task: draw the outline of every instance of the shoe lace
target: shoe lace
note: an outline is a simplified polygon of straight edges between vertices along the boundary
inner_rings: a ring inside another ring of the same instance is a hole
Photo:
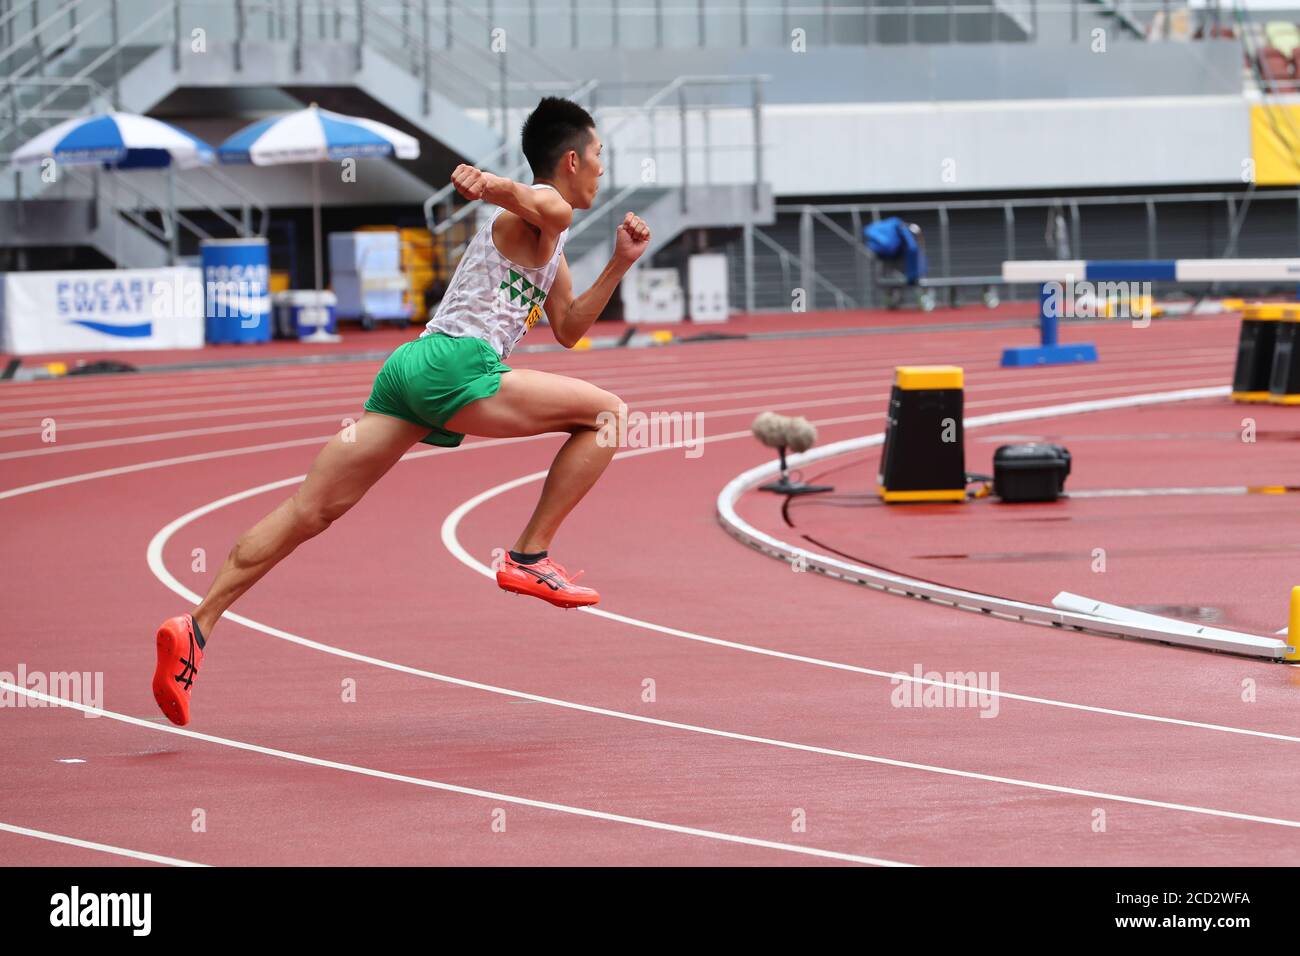
[[[576,581],[584,572],[584,570],[580,570],[571,576],[564,567],[551,559],[547,558],[545,562],[570,584]]]

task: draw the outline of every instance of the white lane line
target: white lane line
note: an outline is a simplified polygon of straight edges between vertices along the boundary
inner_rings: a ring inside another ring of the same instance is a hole
[[[142,471],[201,461],[309,445],[322,445],[334,436],[330,434],[308,438],[195,454],[168,459],[157,460],[58,478],[19,487],[0,492],[0,500],[71,484]],[[426,451],[408,452],[402,459],[474,450],[501,445],[535,440],[553,436],[544,435],[519,438],[480,439],[467,443],[455,448],[431,448]],[[296,480],[302,480],[306,475],[299,475]]]
[[[0,822],[0,830],[22,836],[29,837],[144,861],[167,865],[183,867],[205,867],[205,864],[89,841],[63,835]],[[9,686],[0,681],[0,686]]]
[[[87,481],[184,464],[314,444],[322,444],[333,435],[323,435],[318,437],[218,450],[138,463],[60,477],[0,491],[0,500]],[[1127,390],[1128,386],[1112,387],[1057,393],[1057,397],[1089,396]],[[824,425],[877,420],[884,413],[871,414],[819,420]],[[966,407],[971,408],[1004,403],[1015,399],[1008,397],[967,402]],[[728,393],[728,398],[747,397],[774,393],[771,391]],[[548,434],[524,438],[493,441],[529,441],[553,437]],[[465,450],[482,445],[482,441],[468,441],[456,450]],[[408,453],[406,457],[442,453],[446,449],[427,452]],[[734,410],[716,410],[705,414],[716,416],[730,413]],[[646,403],[634,403],[635,407],[658,402],[648,399]],[[783,395],[792,389],[774,390]],[[815,390],[818,386],[808,386],[803,391]],[[826,386],[833,390],[846,386]]]
[[[201,428],[116,437],[109,439],[76,443],[50,444],[43,447],[0,452],[0,460],[7,460],[78,451],[86,451],[102,448],[228,433],[311,424],[334,422],[342,427],[343,421],[350,416],[346,411],[333,414],[287,419],[275,419]]]
[[[0,501],[31,493],[88,481],[177,465],[314,444],[318,445],[328,441],[331,435],[309,438],[194,454],[121,466],[52,479],[0,491]]]
[[[692,402],[707,402],[750,397],[770,396],[772,400],[763,405],[737,408],[703,410],[708,417],[781,409],[787,407],[797,410],[813,407],[888,399],[889,391],[838,396],[833,398],[809,400],[803,397],[814,391],[839,391],[852,386],[846,382],[823,385],[804,386],[781,389],[761,389],[744,392],[708,393],[687,396],[659,397],[628,403],[630,408],[656,407]],[[164,440],[330,421],[342,422],[351,415],[344,411],[331,415],[284,419],[272,419],[209,427],[120,437],[86,442],[45,445],[41,447],[0,452],[0,460],[35,457],[71,451],[81,451]],[[1002,392],[1024,386],[1016,382],[970,387],[969,392]],[[1095,376],[1058,379],[1058,384],[1076,381],[1104,381],[1117,376]],[[1057,398],[1099,394],[1100,390],[1091,389],[1083,392],[1056,392]],[[968,402],[966,407],[979,407],[990,403],[986,400]],[[776,402],[774,396],[792,394],[788,403]],[[1128,386],[1111,390],[1127,390]]]
[[[158,388],[145,392],[108,392],[91,395],[78,393],[74,400],[83,404],[63,406],[46,399],[26,399],[23,406],[0,407],[0,421],[25,420],[37,415],[55,414],[66,415],[82,413],[156,408],[160,402],[182,397],[185,405],[209,404],[247,396],[251,386],[266,384],[254,381],[216,392],[204,386]],[[358,377],[354,375],[322,376],[317,374],[306,381],[314,387],[258,392],[259,399],[285,398],[315,396],[352,388],[367,390],[374,380],[374,374]],[[643,366],[623,365],[581,369],[585,375],[619,375],[619,381],[634,384],[662,382],[664,371],[654,373]],[[807,362],[786,362],[780,367],[787,371],[805,370],[812,371],[833,366],[847,371],[864,369],[862,358],[818,361],[810,355]],[[718,365],[693,363],[675,366],[669,370],[674,376],[712,374],[742,370],[737,363]],[[771,358],[746,360],[745,370],[759,371],[772,368]],[[873,354],[871,363],[885,370],[889,359]],[[143,400],[119,402],[119,398],[139,398]],[[64,397],[70,402],[75,396]],[[95,404],[84,404],[99,399]]]
[[[377,364],[383,356],[346,363],[322,363],[295,367],[273,366],[190,370],[125,378],[65,379],[29,382],[9,382],[0,393],[0,413],[23,410],[26,406],[62,401],[106,400],[236,392],[256,385],[310,383],[328,380],[332,383],[360,373],[358,364]],[[736,354],[728,356],[697,349],[641,350],[634,353],[576,352],[548,356],[528,354],[518,366],[546,370],[570,370],[579,367],[584,374],[631,374],[661,376],[663,372],[733,371],[749,367],[771,367],[771,357]],[[1158,354],[1161,358],[1224,354],[1222,347],[1127,349],[1117,360],[1140,359],[1147,353]],[[791,361],[814,361],[825,352],[824,343],[812,340],[802,345],[787,342],[780,352],[789,365]],[[869,353],[871,361],[916,361],[916,347],[894,351],[870,348],[863,342],[858,349]],[[989,371],[1003,371],[989,358],[972,362],[989,366]],[[373,378],[373,371],[364,373],[365,384]],[[195,385],[195,372],[206,380]]]
[[[64,390],[67,384],[43,396],[9,397],[8,401],[0,391],[0,413],[30,411],[30,406],[58,405],[58,400],[66,402],[114,401],[132,399],[183,397],[186,401],[192,397],[228,395],[269,386],[293,385],[298,383],[317,384],[326,381],[336,384],[347,381],[350,374],[357,382],[373,380],[373,373],[367,377],[359,370],[340,367],[335,375],[326,374],[320,367],[292,376],[275,376],[266,371],[247,374],[245,378],[195,384],[192,377],[181,378],[177,381],[160,381],[153,377],[146,382],[137,377],[129,381],[119,378],[115,387],[106,381],[99,382],[106,387],[102,391]]]
[[[60,431],[92,429],[201,418],[215,418],[245,415],[252,417],[261,412],[316,408],[346,401],[361,405],[370,391],[363,383],[352,399],[317,397],[307,401],[250,406],[240,405],[114,418],[65,421],[59,425]],[[861,387],[875,374],[886,372],[894,366],[892,361],[878,367],[859,363],[843,370],[850,378],[834,379],[828,385],[826,370],[800,375],[765,375],[754,378],[727,378],[726,383],[730,390],[743,385],[788,385],[783,389],[766,388],[741,394],[799,394],[836,388]],[[615,381],[596,382],[602,386],[616,389],[625,399],[629,395],[643,395],[648,391],[659,392],[665,402],[720,400],[716,381],[666,381],[648,378],[633,384],[631,389],[623,388]],[[1118,370],[1105,373],[1089,373],[1073,376],[1058,376],[1053,382],[1058,385],[1085,382],[1097,383],[1118,379],[1131,383],[1132,370]],[[1220,368],[1221,362],[1196,361],[1163,363],[1161,372],[1173,374],[1175,368],[1185,375]],[[1035,385],[1023,378],[1007,376],[987,384],[969,386],[967,391],[1002,391]],[[34,412],[25,416],[32,424],[0,430],[0,438],[41,435],[42,428]],[[286,394],[335,394],[348,391],[352,386],[342,386]],[[663,393],[707,387],[706,392],[685,397]],[[76,410],[66,410],[60,414],[70,414],[74,411],[103,411],[107,406]],[[886,375],[875,387],[889,387]],[[156,408],[159,403],[146,403],[143,407]]]
[[[260,412],[315,408],[351,400],[359,408],[370,393],[367,387],[363,392],[354,392],[352,398],[316,398],[308,401],[249,406],[241,405],[201,410],[188,409],[184,411],[116,418],[65,422],[58,426],[61,432],[201,418],[215,418],[241,415],[254,416]],[[727,379],[729,386],[748,384],[762,385],[785,384],[792,386],[783,390],[767,390],[773,392],[797,393],[806,390],[806,386],[791,385],[812,380],[820,382],[819,389],[861,387],[862,375],[855,371],[852,377],[827,385],[825,372],[791,376],[765,376],[749,379]],[[632,390],[629,395],[649,390],[666,391],[711,387],[708,381],[657,382],[652,384],[648,383],[644,388]],[[32,415],[33,424],[0,430],[0,438],[41,435],[42,427]],[[688,399],[664,394],[663,401],[699,400],[693,396]],[[338,393],[348,389],[324,389],[329,393]],[[717,395],[716,390],[708,394],[716,399]],[[150,403],[148,407],[157,407],[159,403]],[[844,374],[849,375],[851,370],[846,369]]]
[[[626,616],[597,607],[580,608],[585,613],[663,634],[740,651],[886,679],[958,689],[959,685],[797,654],[721,639]],[[1300,736],[1122,710],[996,690],[988,693],[999,698],[1125,718],[1219,732],[1299,743]],[[539,471],[494,486],[463,502],[446,517],[441,534],[444,546],[464,565],[490,579],[494,576],[490,567],[475,559],[459,541],[456,531],[465,516],[484,502],[521,486],[545,479],[546,471]],[[616,458],[668,450],[663,448],[651,448],[617,453]],[[733,433],[733,436],[717,436],[709,440],[720,440],[747,433]],[[1058,393],[1056,397],[1073,397],[1066,393]]]
[[[970,692],[969,686],[925,678],[901,672],[890,672],[725,640],[636,619],[597,608],[587,608],[588,612],[631,626],[644,628],[668,635],[751,653],[902,682],[913,683]],[[1205,730],[1300,743],[1300,736],[1122,710],[996,690],[986,690],[979,693],[992,697],[1066,709]]]
[[[245,405],[203,410],[189,410],[125,418],[75,421],[58,424],[59,432],[171,421],[242,416],[253,417],[266,412],[305,409],[316,409],[341,402],[354,403],[358,416],[369,393],[359,389],[351,398],[325,399],[264,405]],[[26,427],[0,430],[0,438],[40,434],[43,427],[37,423]]]
[[[664,728],[826,756],[1049,792],[1295,828],[1300,828],[1300,821],[1290,820],[1075,788],[894,759],[666,720],[534,694],[433,672],[324,644],[228,611],[223,618],[280,640],[369,665],[487,693],[544,703],[560,708]],[[202,599],[172,575],[163,562],[163,550],[174,532],[195,520],[230,504],[301,481],[301,475],[241,491],[201,506],[173,520],[154,535],[147,549],[147,562],[153,574],[167,588],[194,605]],[[479,571],[473,558],[453,539],[448,541],[449,516],[443,527],[443,541],[462,562]],[[545,471],[521,477],[489,491],[499,493],[544,477]],[[492,496],[483,492],[455,510],[456,522],[473,505]],[[624,457],[660,452],[667,449],[653,447],[618,453]],[[705,440],[721,441],[750,435],[747,430]],[[434,452],[414,452],[401,460],[426,456]]]
[[[247,401],[253,389],[241,388],[230,394],[206,396],[180,396],[163,395],[147,401],[120,402],[107,404],[99,402],[93,404],[49,409],[37,408],[0,414],[0,421],[7,424],[30,421],[38,417],[57,416],[70,416],[87,413],[100,414],[111,411],[125,411],[143,409],[156,409],[161,405],[183,405],[190,409],[231,401]],[[318,397],[341,393],[355,394],[360,390],[368,390],[373,381],[372,377],[353,381],[338,381],[314,388],[298,388],[279,391],[257,391],[257,399],[262,400],[289,398]]]
[[[773,841],[629,816],[480,789],[375,769],[277,749],[234,739],[205,734],[168,724],[154,724],[143,719],[55,697],[0,680],[0,689],[21,693],[39,700],[139,727],[312,766],[527,807],[723,842],[746,845],[804,855],[879,866],[910,866],[901,862]]]
[[[22,421],[39,416],[156,408],[160,402],[183,396],[185,405],[211,404],[246,397],[253,382],[217,392],[203,389],[206,394],[186,395],[184,387],[164,388],[138,394],[142,401],[116,402],[116,398],[138,397],[136,393],[104,393],[102,398],[114,400],[112,405],[102,403],[63,406],[50,402],[48,398],[24,400],[30,407],[0,407],[0,422]],[[368,389],[375,377],[371,374],[364,377],[342,376],[329,377],[317,375],[308,381],[316,387],[258,392],[259,399],[306,397],[338,392],[347,389]],[[817,362],[810,354],[807,362],[786,362],[780,367],[787,371],[805,370],[810,371],[839,368],[845,371],[865,372],[878,366],[882,372],[903,358],[901,354],[894,358],[872,355],[870,365],[865,365],[860,357]],[[662,383],[664,371],[654,372],[636,364],[581,369],[584,375],[618,376],[618,382],[634,385]],[[716,365],[709,363],[678,364],[667,371],[677,377],[740,371],[761,371],[772,367],[769,359],[747,359],[742,370],[739,363]],[[83,403],[102,396],[77,394],[75,400]]]
[[[247,378],[225,378],[200,385],[186,385],[169,382],[174,376],[181,382],[191,381],[191,371],[169,373],[165,382],[155,377],[132,381],[129,388],[107,388],[98,392],[76,387],[105,383],[102,379],[96,383],[64,380],[42,382],[8,383],[9,388],[0,393],[0,415],[23,411],[25,406],[53,405],[55,413],[65,413],[59,402],[110,399],[210,392],[219,389],[229,392],[247,391],[249,386],[298,382],[313,383],[326,381],[337,386],[353,373],[356,363],[328,363],[294,371],[272,366],[254,372],[247,370],[217,370],[225,372],[242,372]],[[644,351],[637,362],[608,365],[598,360],[596,353],[574,353],[561,356],[555,363],[539,358],[517,367],[590,375],[651,374],[657,382],[665,371],[672,373],[730,372],[750,367],[770,367],[770,358],[708,356],[687,351],[683,355]],[[1185,348],[1172,351],[1167,347],[1127,348],[1122,356],[1107,363],[1112,368],[1136,367],[1147,354],[1158,355],[1162,360],[1186,362],[1220,357],[1223,349],[1208,347]],[[885,370],[901,362],[918,360],[915,347],[895,353],[871,349],[863,370],[878,366]],[[1023,374],[1025,370],[1004,370],[979,354],[961,357],[964,365],[990,375]],[[782,357],[798,361],[814,359],[817,353],[811,345],[807,351],[782,348]],[[359,388],[368,384],[373,376],[369,373],[356,381]],[[943,355],[945,361],[954,360],[951,354]],[[209,375],[213,370],[193,370]],[[146,391],[135,385],[150,385]]]

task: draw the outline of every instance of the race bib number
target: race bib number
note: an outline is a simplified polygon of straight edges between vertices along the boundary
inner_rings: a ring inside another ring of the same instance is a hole
[[[542,316],[542,309],[540,305],[534,304],[529,311],[526,321],[526,329],[530,331]]]

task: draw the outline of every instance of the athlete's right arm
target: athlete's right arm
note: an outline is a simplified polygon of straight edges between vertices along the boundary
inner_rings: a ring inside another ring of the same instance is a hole
[[[479,199],[501,207],[515,214],[546,234],[557,236],[571,224],[572,208],[555,189],[536,189],[462,163],[453,171],[452,182],[460,193],[468,199]]]

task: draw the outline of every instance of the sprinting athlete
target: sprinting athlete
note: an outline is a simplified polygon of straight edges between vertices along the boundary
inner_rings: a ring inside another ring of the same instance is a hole
[[[398,347],[381,367],[360,420],[327,442],[296,492],[240,537],[198,608],[164,622],[158,630],[153,693],[164,714],[179,726],[189,723],[192,686],[217,621],[233,602],[297,547],[346,513],[415,443],[455,447],[469,434],[493,439],[557,432],[569,433],[553,462],[533,513],[496,572],[499,587],[568,608],[598,603],[596,590],[578,585],[547,553],[558,527],[606,468],[616,449],[597,440],[600,413],[618,414],[620,398],[585,381],[540,371],[510,368],[502,362],[544,311],[557,341],[572,349],[601,313],[624,274],[646,249],[651,234],[643,220],[629,211],[617,229],[614,255],[591,288],[575,298],[563,249],[574,209],[591,208],[603,173],[602,146],[590,114],[573,102],[548,96],[530,115],[522,128],[522,149],[535,178],[531,187],[461,164],[451,178],[462,196],[498,207],[470,242],[443,299],[421,336]]]

